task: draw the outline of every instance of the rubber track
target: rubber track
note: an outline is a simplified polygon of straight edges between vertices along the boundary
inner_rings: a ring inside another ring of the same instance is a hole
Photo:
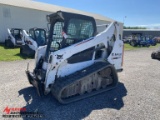
[[[59,78],[57,79],[53,85],[51,90],[52,92],[52,93],[59,102],[63,104],[67,104],[73,102],[89,97],[90,97],[97,94],[107,91],[114,88],[114,86],[115,88],[118,82],[118,78],[115,68],[113,66],[106,62],[98,62],[94,64],[79,71],[65,77]],[[112,69],[112,73],[114,78],[113,78],[114,80],[112,85],[107,87],[106,89],[101,89],[97,91],[93,91],[90,93],[86,93],[83,95],[75,95],[75,96],[64,99],[61,99],[61,93],[66,86],[73,84],[73,83],[83,79],[85,77],[92,74],[96,73],[101,70],[107,67],[110,67]]]

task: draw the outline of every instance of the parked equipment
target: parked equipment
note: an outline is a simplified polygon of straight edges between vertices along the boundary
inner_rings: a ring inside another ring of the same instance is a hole
[[[151,55],[151,58],[154,59],[160,60],[160,47],[155,53],[154,51]]]
[[[22,29],[18,28],[13,28],[11,29],[7,29],[8,33],[8,37],[5,41],[5,46],[8,47],[13,48],[14,47],[21,46],[24,42],[22,39],[22,35],[23,37],[22,33]]]
[[[127,36],[124,36],[123,41],[125,43],[129,44],[130,42],[133,38],[133,36],[131,35]]]
[[[149,45],[154,46],[158,45],[157,44],[156,40],[152,39],[153,38],[149,36],[145,36],[145,40],[147,41]]]
[[[130,41],[130,45],[134,47],[138,46],[149,47],[150,45],[148,41],[145,40],[147,39],[143,36],[136,36],[131,40]]]
[[[21,47],[20,50],[20,54],[23,55],[29,56],[33,57],[35,54],[35,52],[39,46],[43,46],[46,45],[47,41],[46,40],[46,30],[41,28],[33,28],[29,29],[29,34],[27,34],[27,33],[24,29],[23,32],[23,37],[24,43]]]
[[[83,15],[59,11],[46,17],[50,25],[49,41],[46,46],[39,47],[36,52],[35,59],[35,68],[32,73],[28,70],[30,65],[28,65],[26,73],[30,84],[36,87],[37,91],[39,95],[47,94],[51,91],[52,93],[59,102],[65,104],[69,103],[104,92],[112,89],[116,87],[118,80],[117,71],[122,71],[123,57],[123,42],[121,38],[119,24],[116,22],[111,23],[103,32],[97,34],[95,18]]]
[[[160,43],[160,37],[155,37],[152,39],[156,41],[156,43]]]

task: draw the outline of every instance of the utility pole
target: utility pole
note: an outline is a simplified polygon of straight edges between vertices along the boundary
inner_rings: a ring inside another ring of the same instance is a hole
[[[123,24],[125,24],[125,20],[127,17],[128,16],[124,16],[123,19]]]

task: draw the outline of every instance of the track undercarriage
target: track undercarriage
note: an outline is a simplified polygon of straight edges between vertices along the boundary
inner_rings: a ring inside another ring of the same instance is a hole
[[[58,78],[55,82],[52,87],[52,93],[56,98],[59,102],[65,104],[80,100],[81,99],[95,95],[109,90],[113,88],[117,85],[118,81],[118,79],[115,68],[111,65],[105,62],[98,62],[84,69],[72,74],[62,78]]]

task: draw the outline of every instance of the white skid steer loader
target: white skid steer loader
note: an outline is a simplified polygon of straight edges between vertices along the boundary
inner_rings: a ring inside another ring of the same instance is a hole
[[[23,36],[22,29],[18,28],[13,28],[11,29],[7,29],[8,35],[8,37],[5,41],[5,46],[10,48],[19,47],[20,47],[24,42],[22,38]]]
[[[46,45],[47,41],[46,36],[46,30],[42,28],[32,28],[30,29],[29,30],[29,35],[24,29],[23,32],[23,39],[24,43],[20,48],[20,54],[23,55],[27,56],[34,57],[35,53],[35,52],[39,46],[43,46]]]
[[[111,23],[103,32],[97,34],[95,19],[91,17],[83,15],[59,11],[55,13],[47,16],[48,22],[50,23],[50,27],[49,40],[46,46],[39,47],[36,52],[35,57],[35,67],[32,73],[29,70],[29,63],[27,68],[26,73],[29,83],[36,87],[37,91],[39,95],[47,95],[50,91],[60,103],[65,104],[80,100],[112,89],[116,87],[118,80],[117,71],[122,71],[123,57],[123,42],[121,37],[119,24],[116,22]]]

